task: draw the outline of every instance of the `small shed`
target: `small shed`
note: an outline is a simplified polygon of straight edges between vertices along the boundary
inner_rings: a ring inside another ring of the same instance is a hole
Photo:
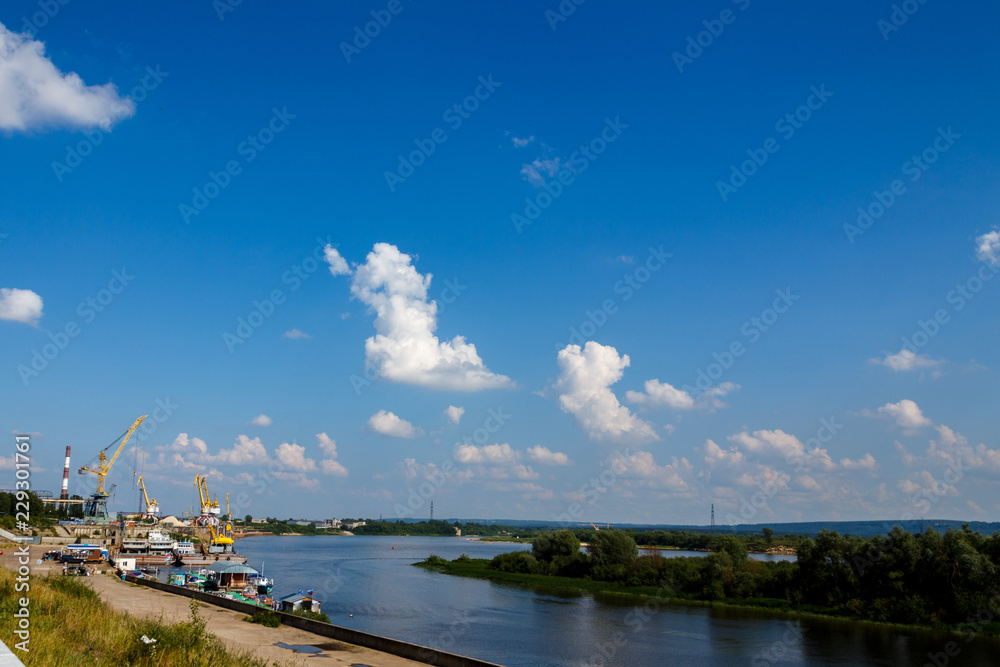
[[[316,613],[321,613],[321,602],[314,599],[309,595],[298,593],[281,598],[281,611],[310,611]]]
[[[247,586],[251,575],[259,576],[260,573],[252,567],[230,561],[217,561],[208,566],[208,570],[215,574],[218,584],[220,588],[243,588]]]

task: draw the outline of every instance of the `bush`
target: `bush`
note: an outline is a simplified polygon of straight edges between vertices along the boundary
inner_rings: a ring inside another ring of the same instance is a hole
[[[243,619],[248,622],[260,624],[269,627],[275,628],[280,626],[280,617],[273,612],[264,610],[255,611],[252,616]],[[324,622],[329,622],[328,619]]]
[[[638,551],[635,540],[628,533],[618,530],[605,530],[603,531],[595,532],[590,541],[588,549],[593,559],[595,565],[624,565],[633,561],[638,557]]]
[[[428,565],[439,566],[447,564],[448,562],[447,560],[441,557],[434,554],[431,554],[425,561]]]
[[[504,572],[528,574],[538,572],[540,564],[532,554],[526,551],[517,551],[497,555],[489,562],[488,568],[494,570]]]
[[[463,562],[470,561],[471,559],[468,555],[464,553],[460,555],[454,560]]]
[[[532,554],[538,561],[551,561],[558,556],[572,556],[580,551],[580,540],[569,530],[558,531],[541,533],[532,543]]]
[[[314,612],[307,610],[296,610],[288,612],[292,615],[329,624],[330,621],[326,613],[319,612]]]

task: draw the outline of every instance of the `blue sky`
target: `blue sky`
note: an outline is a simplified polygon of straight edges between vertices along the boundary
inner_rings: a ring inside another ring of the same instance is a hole
[[[684,6],[533,3],[455,6],[401,2],[302,4],[291,10],[253,2],[156,7],[12,2],[0,9],[0,140],[3,150],[0,208],[0,429],[11,437],[0,468],[13,486],[14,433],[32,433],[35,487],[58,491],[64,447],[71,444],[76,469],[143,415],[151,415],[113,470],[116,510],[137,507],[132,474],[137,467],[165,511],[178,513],[195,503],[194,474],[207,474],[212,493],[229,492],[239,515],[426,517],[433,499],[437,516],[706,524],[711,502],[721,523],[919,517],[996,520],[1000,455],[996,427],[1000,196],[996,120],[1000,58],[992,29],[1000,11],[990,3],[892,5],[814,6],[741,0]],[[70,488],[86,493],[88,481],[74,474]]]

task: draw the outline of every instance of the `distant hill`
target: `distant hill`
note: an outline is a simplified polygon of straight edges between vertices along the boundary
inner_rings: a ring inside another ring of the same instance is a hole
[[[897,525],[910,532],[919,533],[931,528],[944,533],[949,527],[959,531],[966,522],[973,531],[988,535],[1000,531],[1000,522],[990,522],[935,519],[905,521],[881,520],[857,521],[826,521],[783,523],[742,524],[734,526],[716,526],[717,533],[759,533],[765,526],[779,534],[794,534],[814,536],[824,529],[862,537],[885,535]],[[545,528],[586,528],[591,524],[582,522],[565,525],[550,521],[507,519],[462,519],[448,518],[447,522],[494,524],[518,527]],[[711,526],[699,525],[613,523],[611,527],[638,531],[657,530],[680,530],[703,533],[711,530]]]

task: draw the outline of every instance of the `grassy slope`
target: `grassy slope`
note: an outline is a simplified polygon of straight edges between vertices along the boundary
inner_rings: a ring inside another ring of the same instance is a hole
[[[250,653],[236,653],[225,648],[219,640],[204,631],[204,621],[193,614],[192,623],[169,624],[154,620],[140,620],[112,609],[81,581],[74,577],[31,577],[29,592],[15,592],[15,574],[0,568],[0,639],[27,665],[39,665],[120,667],[125,665],[175,667],[186,666],[223,667],[237,666],[266,667],[267,663]],[[20,639],[13,633],[13,613],[19,609],[18,600],[21,596],[30,599],[30,653],[24,653],[13,648]],[[146,644],[140,639],[143,635],[157,639],[156,643]]]

